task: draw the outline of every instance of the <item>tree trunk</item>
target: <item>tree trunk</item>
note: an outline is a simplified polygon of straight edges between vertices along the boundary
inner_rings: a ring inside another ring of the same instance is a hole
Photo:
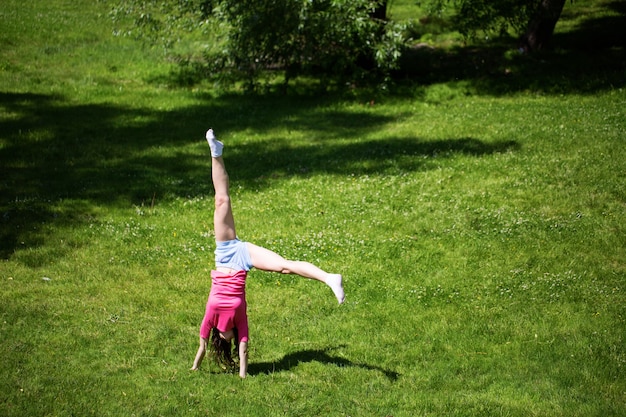
[[[521,47],[528,52],[550,48],[551,39],[556,25],[559,19],[566,0],[541,0],[539,5],[537,11],[531,19],[526,32],[522,37],[521,41],[522,43]]]

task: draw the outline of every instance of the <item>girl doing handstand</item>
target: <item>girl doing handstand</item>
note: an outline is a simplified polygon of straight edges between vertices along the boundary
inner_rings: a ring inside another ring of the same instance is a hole
[[[211,273],[212,283],[205,314],[200,329],[200,344],[191,370],[197,370],[205,355],[211,334],[211,348],[217,361],[224,365],[233,365],[230,350],[233,339],[239,356],[239,376],[245,378],[247,371],[248,322],[246,310],[245,285],[248,271],[253,267],[261,270],[286,274],[296,274],[306,278],[317,280],[327,284],[332,290],[340,305],[345,299],[341,275],[327,273],[309,262],[288,260],[272,251],[248,242],[242,242],[237,237],[230,199],[228,176],[222,156],[223,144],[215,138],[213,131],[210,130],[205,134],[211,150],[212,162],[212,179],[215,191],[214,227],[216,243],[215,257],[216,267]]]

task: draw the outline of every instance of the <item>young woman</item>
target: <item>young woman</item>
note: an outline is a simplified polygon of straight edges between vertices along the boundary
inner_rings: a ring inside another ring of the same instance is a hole
[[[247,371],[248,320],[246,311],[245,284],[248,271],[253,267],[261,270],[289,274],[296,274],[306,278],[317,280],[326,284],[331,288],[339,303],[343,303],[345,297],[341,275],[327,273],[309,262],[288,260],[272,251],[238,239],[236,233],[229,193],[229,179],[222,156],[223,144],[215,138],[214,131],[210,130],[205,134],[210,147],[212,159],[212,179],[215,191],[214,225],[216,242],[215,259],[216,265],[215,270],[211,271],[212,284],[206,307],[205,315],[200,328],[200,344],[191,370],[198,369],[205,355],[211,335],[211,350],[220,365],[232,366],[234,362],[231,355],[231,342],[233,340],[239,356],[240,367],[239,372],[240,377],[245,378]]]

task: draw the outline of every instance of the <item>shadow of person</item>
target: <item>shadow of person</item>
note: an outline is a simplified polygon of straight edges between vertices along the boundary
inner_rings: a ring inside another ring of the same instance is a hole
[[[390,381],[396,381],[400,374],[394,371],[388,370],[381,367],[364,363],[354,362],[345,358],[331,355],[329,352],[343,346],[329,347],[322,349],[311,349],[294,352],[286,355],[280,360],[271,362],[253,363],[249,363],[248,370],[249,375],[268,374],[289,370],[297,366],[301,363],[317,362],[340,367],[356,367],[372,371],[380,372],[386,376]]]

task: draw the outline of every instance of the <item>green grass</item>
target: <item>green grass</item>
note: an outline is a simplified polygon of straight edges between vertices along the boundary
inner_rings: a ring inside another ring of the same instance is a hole
[[[159,60],[160,53],[113,36],[106,2],[3,2],[0,8],[0,331],[0,415],[100,415],[479,416],[618,416],[626,414],[625,350],[626,206],[625,180],[626,98],[619,45],[597,50],[596,71],[556,70],[578,51],[562,49],[547,57],[545,73],[527,61],[515,62],[513,80],[454,71],[454,56],[444,71],[391,95],[361,91],[341,96],[215,94],[206,84],[179,89],[167,82],[171,69]],[[294,277],[252,271],[247,285],[251,331],[249,379],[241,380],[207,365],[198,373],[189,372],[208,291],[213,245],[209,154],[202,132],[211,125],[225,142],[238,232],[242,238],[344,274],[348,299],[340,308],[324,285]],[[581,36],[582,21],[557,34],[564,40]]]

